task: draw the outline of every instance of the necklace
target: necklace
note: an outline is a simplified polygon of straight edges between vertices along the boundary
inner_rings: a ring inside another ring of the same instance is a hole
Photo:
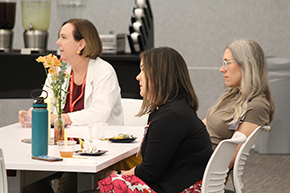
[[[78,98],[74,101],[72,101],[72,97],[74,84],[74,74],[72,70],[72,74],[70,82],[70,93],[69,104],[69,108],[70,112],[73,112],[74,107],[77,101],[79,101],[83,96],[84,92],[84,88],[86,80],[86,74],[85,74],[82,85],[81,93]]]

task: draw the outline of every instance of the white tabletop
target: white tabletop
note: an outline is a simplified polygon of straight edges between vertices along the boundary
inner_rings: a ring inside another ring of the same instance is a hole
[[[40,171],[52,171],[75,172],[95,173],[136,153],[141,142],[143,133],[143,127],[137,126],[109,126],[106,130],[106,137],[110,137],[124,132],[128,132],[138,137],[133,143],[113,143],[109,141],[102,141],[98,140],[97,145],[98,149],[108,150],[108,152],[100,156],[80,156],[88,159],[83,159],[65,158],[64,161],[52,162],[31,159],[31,144],[21,142],[22,139],[31,138],[31,129],[27,128],[22,128],[19,123],[17,123],[4,127],[0,128],[0,147],[3,149],[6,169],[17,170]],[[87,126],[69,126],[67,129],[67,133],[68,137],[80,137],[84,139],[89,139],[89,132]],[[49,145],[48,155],[60,157],[57,145]],[[81,149],[78,144],[75,149]],[[75,158],[80,155],[74,155]],[[53,134],[53,130],[51,130],[51,134]]]

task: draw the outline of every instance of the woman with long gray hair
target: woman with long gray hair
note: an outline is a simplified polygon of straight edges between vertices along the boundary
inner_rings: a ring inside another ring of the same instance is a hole
[[[248,136],[252,133],[257,126],[261,126],[270,125],[274,112],[274,103],[271,94],[268,78],[268,73],[266,61],[264,53],[262,49],[258,43],[251,40],[244,39],[235,41],[226,47],[223,58],[220,70],[223,74],[224,81],[227,88],[222,94],[218,100],[208,111],[206,115],[206,119],[203,120],[209,133],[214,149],[218,144],[219,142],[225,139],[231,138],[235,131],[239,131]],[[235,156],[234,156],[228,168],[232,168]],[[240,145],[237,150],[240,148]]]

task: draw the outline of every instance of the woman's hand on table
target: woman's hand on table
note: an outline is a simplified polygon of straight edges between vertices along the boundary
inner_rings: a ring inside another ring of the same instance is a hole
[[[25,127],[25,123],[26,119],[25,116],[28,116],[30,119],[31,121],[31,112],[32,110],[27,111],[23,110],[20,110],[19,113],[19,122],[23,128]]]
[[[62,115],[63,120],[64,119],[66,124],[71,125],[72,124],[72,120],[71,122],[69,115],[65,113],[63,114]],[[57,115],[55,114],[51,114],[51,124],[54,124],[54,121],[57,117]]]
[[[66,124],[71,125],[72,123],[72,122],[68,114],[66,113],[64,114],[62,114],[62,118],[64,119]]]

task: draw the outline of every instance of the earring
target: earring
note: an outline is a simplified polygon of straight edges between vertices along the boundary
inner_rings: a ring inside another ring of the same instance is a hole
[[[78,52],[76,53],[80,55],[82,53],[80,51],[76,51]]]

